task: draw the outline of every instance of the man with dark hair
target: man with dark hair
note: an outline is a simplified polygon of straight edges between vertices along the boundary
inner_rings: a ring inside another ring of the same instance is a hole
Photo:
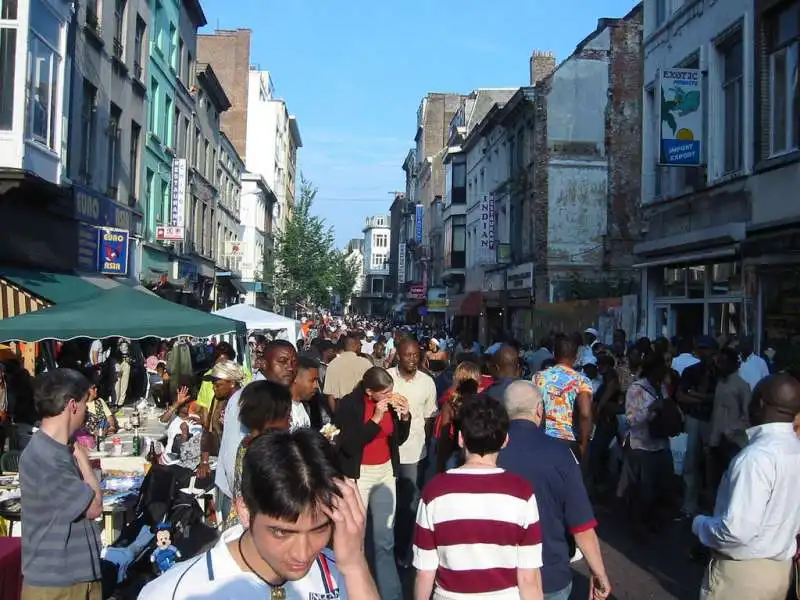
[[[343,350],[328,366],[326,374],[323,392],[332,398],[334,403],[353,391],[360,381],[366,371],[373,366],[370,360],[359,356],[361,349],[361,342],[355,334],[349,333],[340,340],[343,346]]]
[[[542,565],[542,541],[537,501],[530,483],[521,477],[497,467],[498,454],[508,441],[509,417],[502,404],[484,394],[465,400],[460,411],[459,443],[465,449],[466,461],[463,466],[435,476],[424,490],[417,516],[414,538],[414,566],[417,570],[415,599],[428,599],[435,590],[434,598],[477,597],[519,598],[523,600],[541,600],[543,596],[540,569]]]
[[[521,371],[521,365],[519,351],[511,345],[507,344],[502,344],[490,358],[492,373],[494,377],[494,382],[484,392],[499,402],[502,402],[504,391],[514,381],[520,379]]]
[[[319,362],[305,356],[299,356],[297,366],[297,374],[290,388],[292,397],[291,426],[292,430],[303,427],[310,427],[312,424],[309,412],[305,405],[313,399],[319,390]]]
[[[287,387],[291,386],[297,373],[297,352],[294,346],[288,340],[273,340],[267,344],[263,352],[264,361],[263,372],[265,379],[281,384]]]
[[[342,478],[336,467],[335,451],[322,435],[308,428],[291,432],[269,432],[253,440],[244,456],[242,474],[242,493],[235,503],[240,525],[228,529],[215,547],[198,557],[176,566],[144,588],[138,600],[187,600],[201,598],[205,600],[326,599],[379,600],[378,592],[370,575],[363,549],[366,513],[354,482]],[[333,553],[325,547],[333,539]]]
[[[576,371],[573,367],[577,358],[578,350],[575,340],[568,336],[558,336],[554,343],[554,351],[555,365],[535,374],[532,382],[538,387],[544,401],[545,427],[546,434],[569,445],[578,459],[586,455],[592,427],[592,403],[593,389],[591,383],[585,375]],[[574,427],[576,409],[579,416],[577,436]]]
[[[797,483],[800,478],[800,442],[793,428],[793,420],[800,411],[800,382],[790,375],[783,374],[766,377],[755,389],[749,409],[751,427],[747,430],[748,442],[732,462],[722,481],[716,500],[713,516],[695,516],[691,531],[714,553],[701,587],[700,597],[705,600],[781,600],[787,597],[792,577],[792,563],[797,551],[796,535],[800,529],[800,504],[797,500]]]
[[[22,518],[22,569],[24,580],[22,599],[29,600],[80,599],[101,600],[100,539],[94,520],[102,515],[102,492],[92,469],[86,448],[72,440],[75,432],[83,425],[91,383],[78,371],[60,368],[40,375],[35,382],[34,394],[36,409],[42,418],[40,428],[33,436],[20,458],[20,475]]]

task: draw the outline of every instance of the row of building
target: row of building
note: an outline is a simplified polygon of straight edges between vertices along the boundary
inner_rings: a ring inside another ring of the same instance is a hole
[[[559,64],[550,52],[533,52],[528,86],[512,89],[478,89],[469,94],[429,93],[417,109],[416,145],[405,158],[406,189],[392,203],[388,293],[394,312],[412,318],[438,319],[489,339],[505,331],[526,342],[550,330],[600,325],[605,332],[623,326],[632,335],[755,335],[760,342],[800,358],[794,338],[800,327],[800,119],[800,0],[644,0],[623,18],[606,18]]]
[[[297,121],[275,90],[269,73],[251,64],[249,29],[200,34],[207,21],[199,0],[0,0],[0,237],[0,276],[5,268],[36,270],[94,272],[131,279],[181,303],[207,308],[241,301],[272,308],[271,274],[273,235],[291,215],[294,202],[297,151],[302,145]]]

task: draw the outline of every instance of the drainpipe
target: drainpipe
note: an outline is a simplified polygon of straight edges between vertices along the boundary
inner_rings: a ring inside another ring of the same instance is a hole
[[[67,98],[67,113],[66,143],[62,138],[62,151],[65,146],[67,150],[67,157],[69,157],[71,150],[72,131],[75,121],[80,119],[73,119],[73,110],[77,101],[74,86],[75,88],[77,69],[76,63],[77,45],[77,25],[79,9],[79,2],[74,0],[70,6],[71,17],[67,24],[66,56],[70,56],[69,63],[69,73],[65,72],[65,81],[68,76],[69,86],[64,90]],[[71,180],[71,174],[67,171],[65,158],[62,152],[62,173],[66,173],[68,178]]]

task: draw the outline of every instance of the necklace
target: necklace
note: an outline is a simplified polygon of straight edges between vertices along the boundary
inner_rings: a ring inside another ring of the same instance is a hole
[[[250,571],[270,588],[270,600],[287,600],[286,591],[283,586],[286,584],[286,580],[276,584],[270,582],[259,574],[250,564],[247,560],[243,552],[242,545],[243,534],[238,540],[238,548],[241,558],[245,565]]]

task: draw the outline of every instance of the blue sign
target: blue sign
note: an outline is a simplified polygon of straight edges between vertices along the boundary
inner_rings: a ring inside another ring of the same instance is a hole
[[[423,226],[424,206],[421,204],[417,204],[415,208],[415,241],[420,244],[423,240]]]
[[[95,227],[83,223],[79,223],[78,230],[78,249],[77,247],[78,256],[77,260],[78,266],[81,271],[92,272],[96,271],[98,267],[98,231]]]
[[[140,219],[134,211],[95,191],[78,185],[73,185],[74,199],[74,218],[80,222],[99,227],[110,227],[134,232],[138,230]]]
[[[97,230],[98,259],[97,264],[97,269],[99,273],[110,275],[118,275],[125,276],[128,272],[129,240],[129,232],[126,230],[107,228],[102,228]]]
[[[187,278],[190,281],[197,281],[199,273],[197,264],[190,261],[184,260],[179,260],[178,265],[178,278],[181,279]]]

